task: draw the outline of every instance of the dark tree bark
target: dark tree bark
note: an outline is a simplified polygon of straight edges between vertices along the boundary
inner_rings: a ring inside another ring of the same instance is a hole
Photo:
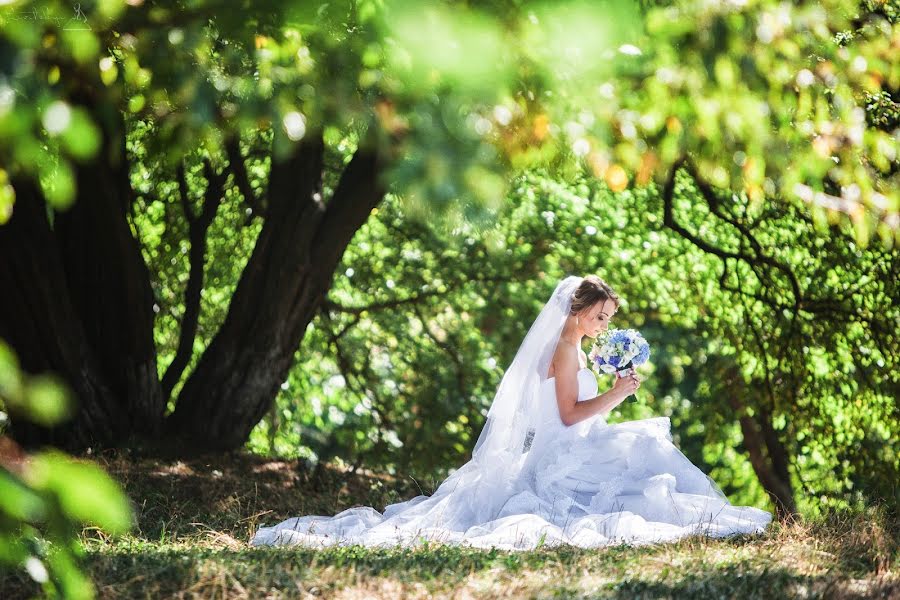
[[[787,466],[787,452],[775,434],[767,410],[754,417],[749,416],[743,403],[735,392],[728,394],[730,404],[738,417],[745,444],[754,472],[775,506],[777,518],[784,518],[796,514],[797,510],[794,498],[794,492]]]
[[[28,446],[53,444],[71,448],[114,443],[129,431],[130,418],[126,407],[108,383],[102,359],[95,354],[71,296],[58,246],[49,225],[46,206],[40,190],[29,177],[13,178],[17,199],[12,219],[0,229],[0,313],[0,337],[10,343],[17,353],[24,370],[31,373],[54,372],[66,382],[75,396],[75,416],[63,425],[52,429],[36,426],[11,414],[12,435],[21,443]]]
[[[76,78],[70,89],[71,101],[89,111],[100,128],[99,153],[89,162],[75,163],[76,199],[68,210],[49,212],[41,190],[32,177],[22,173],[16,180],[17,200],[13,222],[0,229],[9,251],[4,252],[3,278],[17,290],[6,299],[12,308],[3,315],[2,333],[11,340],[27,371],[58,373],[76,394],[79,406],[74,420],[51,431],[31,427],[14,419],[14,431],[25,444],[51,443],[75,447],[96,444],[111,445],[123,443],[132,435],[154,435],[162,422],[164,405],[159,382],[153,333],[154,312],[149,273],[127,218],[135,196],[130,184],[123,115],[112,104],[101,100],[87,78]],[[29,327],[38,337],[29,339]]]
[[[130,431],[139,434],[155,434],[161,425],[164,405],[158,374],[153,333],[154,312],[149,273],[127,218],[133,199],[129,178],[123,127],[113,127],[111,132],[104,129],[99,157],[87,165],[79,165],[76,172],[77,196],[72,207],[56,215],[54,231],[58,243],[69,295],[89,344],[99,360],[105,380],[130,417]]]
[[[331,200],[325,205],[321,199],[324,144],[320,133],[309,133],[285,162],[273,161],[270,174],[265,220],[255,246],[232,299],[226,319],[182,389],[171,420],[172,432],[196,449],[230,449],[241,445],[269,408],[285,378],[308,325],[330,287],[334,270],[350,240],[385,194],[378,179],[380,169],[376,151],[365,147],[358,150],[344,171]]]

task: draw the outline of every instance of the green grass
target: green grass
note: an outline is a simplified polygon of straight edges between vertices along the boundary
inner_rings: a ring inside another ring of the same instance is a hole
[[[322,597],[357,598],[433,597],[474,598],[514,597],[683,598],[900,598],[900,557],[897,520],[874,508],[862,513],[834,514],[813,522],[774,523],[762,536],[736,536],[722,540],[694,537],[668,544],[638,547],[617,546],[596,550],[563,547],[520,553],[436,545],[415,549],[369,549],[355,547],[321,550],[248,547],[248,541],[257,526],[304,514],[330,514],[355,505],[382,506],[420,493],[414,481],[328,469],[315,477],[292,462],[268,461],[245,453],[188,462],[100,457],[107,469],[122,483],[134,503],[137,522],[132,535],[110,540],[94,529],[84,530],[85,566],[102,598],[269,598]],[[0,577],[0,597],[13,599],[33,596],[37,590],[23,573],[8,573]]]

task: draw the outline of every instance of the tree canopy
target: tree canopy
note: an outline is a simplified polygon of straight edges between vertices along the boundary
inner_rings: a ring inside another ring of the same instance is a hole
[[[496,213],[507,189],[506,168],[552,163],[583,169],[621,189],[630,183],[663,182],[677,163],[687,156],[710,185],[748,195],[757,211],[764,202],[803,200],[818,223],[836,212],[852,219],[861,244],[876,232],[888,244],[898,228],[897,163],[897,8],[893,2],[837,0],[792,4],[767,1],[634,3],[624,0],[555,3],[499,1],[477,4],[363,0],[321,3],[195,1],[182,3],[109,1],[88,3],[78,12],[65,2],[14,3],[2,12],[7,71],[0,138],[7,166],[39,176],[51,202],[64,207],[76,197],[73,163],[97,157],[110,111],[122,111],[130,122],[151,123],[157,150],[172,165],[197,146],[222,160],[227,135],[270,127],[279,132],[272,151],[283,157],[306,132],[324,131],[330,144],[354,144],[361,129],[375,117],[393,157],[389,180],[408,202],[473,220]],[[3,202],[9,211],[15,190],[7,185]]]

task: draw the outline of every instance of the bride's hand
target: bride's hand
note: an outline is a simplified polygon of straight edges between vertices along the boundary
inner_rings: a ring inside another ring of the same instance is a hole
[[[616,380],[613,386],[612,390],[618,400],[623,400],[636,391],[640,386],[640,382],[635,374],[629,374]]]

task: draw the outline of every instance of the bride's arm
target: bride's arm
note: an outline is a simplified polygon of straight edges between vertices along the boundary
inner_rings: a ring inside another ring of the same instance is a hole
[[[567,425],[574,424],[577,420],[570,422],[572,413],[576,407],[578,392],[578,384],[577,375],[579,366],[576,346],[560,339],[553,360],[556,396],[560,415],[562,422]]]
[[[577,402],[578,388],[577,378],[578,368],[577,348],[573,345],[560,341],[554,360],[556,396],[561,420],[566,426],[570,426],[600,413],[607,414],[620,403],[637,388],[637,380],[630,376],[617,380],[613,388],[593,398],[581,402]]]
[[[620,404],[632,392],[624,393],[619,389],[614,387],[595,397],[575,404],[569,414],[569,422],[563,417],[563,421],[568,427],[581,421],[591,417],[599,413],[605,416],[614,408]]]

